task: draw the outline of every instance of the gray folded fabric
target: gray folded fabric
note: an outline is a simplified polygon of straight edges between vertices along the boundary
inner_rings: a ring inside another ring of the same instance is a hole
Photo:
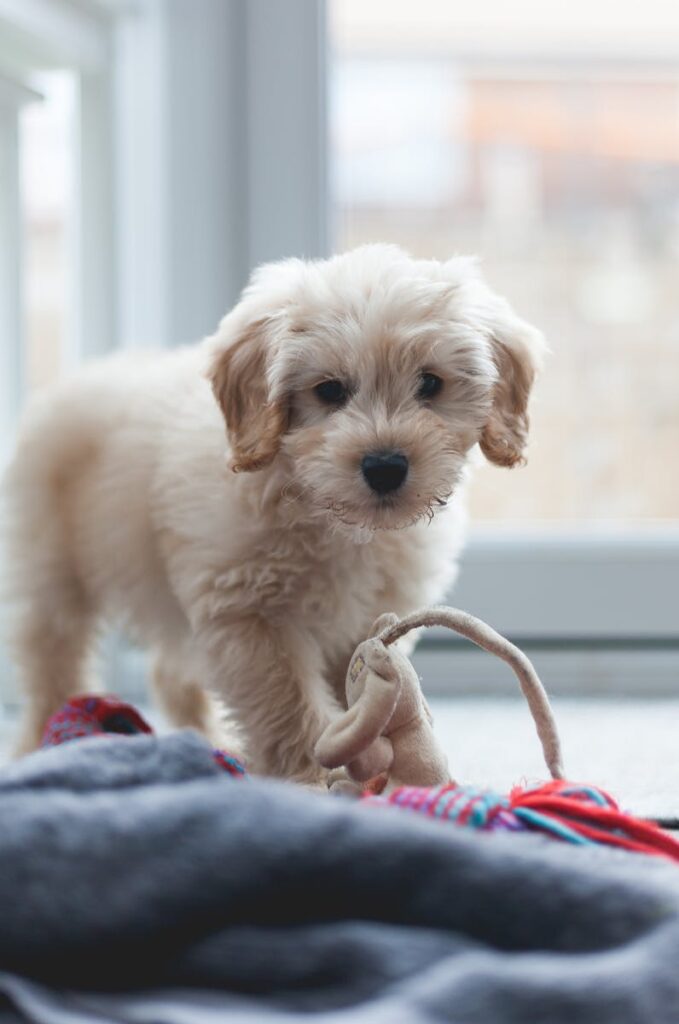
[[[189,732],[161,738],[90,738],[35,754],[8,768],[0,777],[0,969],[58,989],[74,990],[90,1007],[118,1005],[118,1020],[182,1020],[181,1014],[153,1015],[147,1000],[171,1001],[170,990],[209,990],[222,1008],[222,1020],[291,1021],[427,1021],[625,1024],[679,1022],[679,866],[604,848],[572,847],[531,835],[481,835],[391,808],[358,805],[268,780],[235,780],[216,767],[204,742]]]

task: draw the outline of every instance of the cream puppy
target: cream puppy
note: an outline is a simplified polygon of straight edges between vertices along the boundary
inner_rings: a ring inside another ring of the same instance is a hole
[[[87,666],[99,624],[121,624],[132,639],[155,652],[155,690],[174,724],[199,728],[214,742],[245,751],[252,770],[312,782],[324,781],[312,749],[342,699],[348,659],[379,613],[388,610],[400,615],[443,598],[453,581],[464,528],[464,478],[470,452],[478,443],[489,460],[506,467],[520,463],[526,439],[528,398],[542,350],[541,337],[485,286],[473,261],[459,257],[444,263],[415,260],[394,246],[372,245],[321,262],[291,260],[261,267],[213,337],[184,350],[121,356],[93,365],[35,402],[28,414],[4,486],[8,585],[14,608],[13,644],[26,696],[21,751],[36,747],[47,717],[69,696],[92,686]]]

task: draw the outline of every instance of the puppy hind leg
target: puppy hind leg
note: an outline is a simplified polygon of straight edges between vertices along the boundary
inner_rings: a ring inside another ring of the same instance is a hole
[[[51,592],[52,600],[46,600],[42,597],[29,604],[18,617],[13,631],[12,642],[21,688],[25,696],[21,717],[20,733],[15,748],[15,757],[35,750],[39,745],[48,719],[74,695],[96,689],[97,685],[90,668],[95,622],[94,616],[81,599],[65,587]]]
[[[181,661],[166,654],[160,654],[156,657],[152,674],[153,689],[163,712],[172,725],[181,728],[192,728],[204,735],[215,748],[222,749],[244,761],[244,742],[238,727],[230,718],[227,709],[218,698],[192,679],[190,673],[183,668]]]

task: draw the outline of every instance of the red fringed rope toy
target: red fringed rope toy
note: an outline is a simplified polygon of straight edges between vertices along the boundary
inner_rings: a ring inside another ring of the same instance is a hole
[[[506,796],[469,786],[450,784],[437,787],[421,788],[403,786],[386,796],[365,793],[364,802],[371,804],[387,804],[411,810],[430,817],[483,831],[500,832],[537,831],[556,839],[579,845],[610,845],[633,852],[667,856],[679,862],[679,842],[655,824],[622,812],[613,798],[603,790],[562,780],[555,780],[534,788],[516,787]]]

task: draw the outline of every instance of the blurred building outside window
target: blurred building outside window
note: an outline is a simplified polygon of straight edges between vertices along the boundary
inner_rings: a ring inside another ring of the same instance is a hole
[[[459,51],[465,29],[456,6],[430,0],[418,5],[417,28],[409,5],[332,0],[331,189],[336,246],[340,251],[368,241],[396,241],[417,256],[446,258],[457,253],[478,253],[490,284],[508,297],[519,313],[545,331],[551,353],[535,394],[532,440],[527,468],[511,473],[480,467],[471,493],[474,521],[520,523],[565,521],[574,528],[594,522],[645,524],[679,520],[679,481],[674,467],[679,436],[679,55],[674,65],[649,58],[648,26],[637,56],[630,38],[628,59],[550,60],[551,37],[541,46],[539,23],[527,54],[516,56],[523,39],[503,35],[501,3],[484,3],[498,18],[491,40],[493,59]],[[588,27],[587,42],[595,53],[607,25],[584,16],[582,3],[571,4],[576,38],[578,22]],[[656,26],[657,43],[677,29],[676,17]],[[386,28],[379,32],[380,11]]]

